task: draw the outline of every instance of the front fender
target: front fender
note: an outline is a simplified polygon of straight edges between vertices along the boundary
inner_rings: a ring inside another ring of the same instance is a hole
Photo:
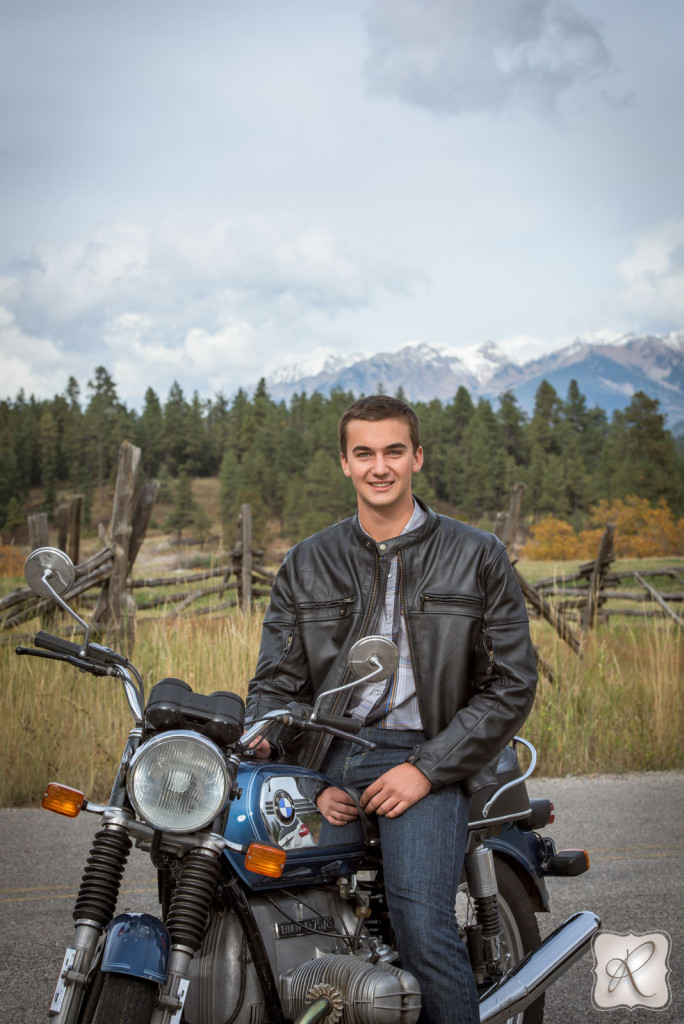
[[[116,973],[134,976],[163,984],[167,978],[171,943],[169,934],[164,924],[157,918],[145,913],[131,913],[127,912],[118,915],[112,920],[107,929],[101,969],[106,973]]]
[[[550,908],[548,893],[541,867],[545,854],[544,843],[536,833],[518,828],[513,825],[507,825],[495,836],[486,839],[483,845],[504,856],[518,866],[518,875],[522,867],[524,874],[523,878],[529,889],[531,885],[538,898],[538,910],[548,912]]]

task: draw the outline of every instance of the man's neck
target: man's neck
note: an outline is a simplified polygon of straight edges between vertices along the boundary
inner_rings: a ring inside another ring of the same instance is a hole
[[[411,496],[410,504],[401,510],[387,509],[378,509],[364,505],[358,507],[359,522],[365,532],[376,542],[386,541],[400,535],[412,517],[414,509],[414,501]]]

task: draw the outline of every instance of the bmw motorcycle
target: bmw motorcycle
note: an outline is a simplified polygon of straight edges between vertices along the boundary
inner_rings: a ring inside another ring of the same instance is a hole
[[[96,805],[71,788],[51,782],[46,789],[42,806],[73,817],[83,810],[99,817],[73,913],[75,931],[65,954],[49,1012],[56,1024],[403,1024],[416,1024],[422,1000],[416,979],[398,962],[383,886],[382,851],[370,821],[362,814],[356,821],[357,833],[342,844],[313,801],[322,777],[309,769],[251,758],[250,744],[279,726],[326,732],[364,745],[352,720],[322,714],[319,702],[270,712],[244,730],[244,702],[233,693],[197,694],[180,678],[157,681],[146,701],[139,671],[122,655],[90,639],[90,628],[63,600],[75,577],[72,561],[59,549],[39,548],[26,559],[25,578],[35,593],[54,599],[85,630],[82,644],[39,631],[33,648],[17,647],[17,654],[67,662],[84,673],[121,680],[133,720],[107,806]],[[541,943],[535,914],[549,910],[546,875],[579,875],[589,867],[585,851],[556,851],[552,838],[539,834],[552,820],[552,803],[528,798],[525,783],[537,760],[530,743],[516,739],[500,756],[496,783],[473,798],[467,851],[456,911],[480,994],[480,1021],[488,1024],[541,1022],[544,990],[587,950],[601,922],[591,911],[577,912]],[[133,845],[149,855],[158,873],[160,915],[116,911],[119,888]],[[385,679],[396,667],[397,648],[383,637],[362,637],[348,659],[355,679],[347,687]],[[522,743],[531,750],[531,766],[523,773],[516,753]]]

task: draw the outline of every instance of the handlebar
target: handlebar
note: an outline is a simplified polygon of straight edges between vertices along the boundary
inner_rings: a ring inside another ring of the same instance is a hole
[[[340,738],[349,739],[354,743],[372,750],[377,746],[373,743],[357,736],[362,726],[361,721],[352,718],[315,713],[310,706],[293,703],[280,711],[270,711],[250,725],[242,736],[241,745],[244,753],[257,738],[267,739],[274,726],[284,725],[310,731],[325,732]]]
[[[24,655],[65,662],[84,672],[89,672],[96,676],[119,676],[117,669],[111,666],[102,665],[76,655],[47,650],[38,650],[34,648],[27,648],[19,646],[15,648],[15,654]],[[78,645],[72,645],[79,651]]]
[[[318,713],[316,716],[315,721],[324,727],[337,730],[350,735],[357,736],[363,725],[361,720],[350,717],[341,717]]]
[[[81,645],[47,633],[39,630],[34,639],[35,646],[60,654],[69,655],[80,658],[82,649]]]
[[[137,724],[141,724],[144,716],[145,698],[142,680],[139,673],[126,657],[111,649],[100,644],[87,642],[83,646],[39,630],[34,639],[37,648],[15,647],[15,654],[20,655],[39,657],[50,660],[58,660],[69,664],[83,672],[87,672],[97,677],[117,677],[123,684],[126,698]]]

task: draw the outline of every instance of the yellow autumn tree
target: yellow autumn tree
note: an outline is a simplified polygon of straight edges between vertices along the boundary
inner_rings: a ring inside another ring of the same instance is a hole
[[[647,500],[631,494],[623,500],[619,499],[610,502],[602,500],[590,510],[592,527],[580,533],[580,557],[592,558],[595,554],[605,527],[610,523],[614,523],[616,528],[614,542],[616,557],[664,557],[684,554],[684,519],[676,520],[665,499],[661,498],[654,508]]]
[[[521,558],[535,560],[570,560],[580,557],[580,541],[570,524],[553,516],[547,516],[540,520],[533,529],[531,537],[521,552]]]

